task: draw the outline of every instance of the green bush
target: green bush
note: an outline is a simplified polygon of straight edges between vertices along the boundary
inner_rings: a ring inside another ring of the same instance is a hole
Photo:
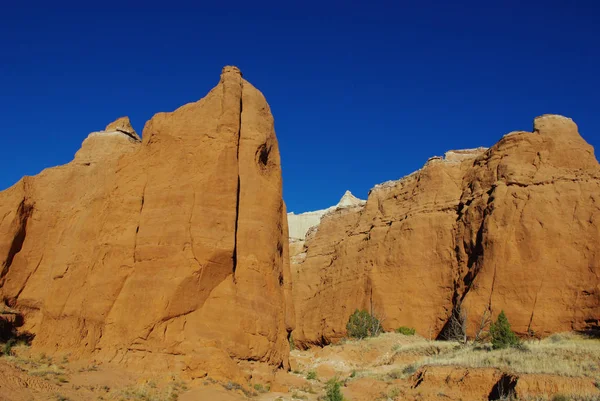
[[[504,311],[501,311],[495,323],[492,323],[490,327],[490,333],[493,349],[501,349],[509,347],[514,347],[519,346],[520,342],[516,334],[512,331],[509,323]]]
[[[403,327],[400,327],[395,330],[396,332],[397,333],[405,335],[410,336],[414,335],[416,331],[415,330],[414,328],[410,328],[405,326],[401,326]]]
[[[344,399],[340,389],[341,385],[337,378],[331,378],[326,384],[326,394],[324,400],[327,401],[344,401]]]
[[[309,380],[315,380],[317,379],[317,375],[316,371],[313,370],[308,372],[306,378]]]
[[[296,349],[294,341],[293,336],[294,335],[290,334],[288,339],[290,347],[290,351],[292,351]]]
[[[348,336],[353,338],[360,339],[377,336],[382,330],[380,321],[374,316],[365,310],[359,310],[357,309],[350,317],[346,327]]]

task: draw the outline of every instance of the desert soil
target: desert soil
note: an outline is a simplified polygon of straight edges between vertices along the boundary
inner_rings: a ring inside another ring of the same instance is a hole
[[[418,336],[408,336],[387,332],[379,337],[356,341],[343,341],[339,344],[306,350],[293,350],[290,357],[292,368],[290,372],[276,371],[262,364],[246,362],[240,364],[249,379],[247,383],[220,382],[207,377],[192,379],[169,372],[158,373],[135,372],[111,365],[71,359],[69,355],[53,355],[35,354],[29,347],[22,345],[13,347],[11,356],[0,357],[0,401],[56,400],[89,401],[105,400],[180,401],[211,400],[219,401],[254,400],[260,401],[319,400],[325,395],[327,380],[339,380],[344,398],[351,401],[396,400],[482,400],[515,398],[529,400],[600,400],[600,340],[570,333],[557,334],[543,340],[528,340],[522,349],[492,350],[487,344],[462,346],[452,342],[431,341]]]

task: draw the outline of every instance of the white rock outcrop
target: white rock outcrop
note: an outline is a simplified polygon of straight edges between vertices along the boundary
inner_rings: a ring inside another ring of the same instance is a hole
[[[299,240],[304,240],[309,229],[319,225],[322,216],[329,212],[342,208],[362,206],[367,202],[354,196],[350,191],[346,191],[340,200],[337,204],[326,209],[296,214],[292,212],[288,213],[288,217],[289,237],[290,241]]]

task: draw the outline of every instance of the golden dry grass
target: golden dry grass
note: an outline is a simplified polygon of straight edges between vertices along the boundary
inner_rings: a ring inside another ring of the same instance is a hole
[[[492,350],[487,347],[456,347],[450,352],[425,358],[418,365],[454,365],[468,367],[493,367],[518,373],[532,373],[550,374],[573,377],[587,377],[596,378],[600,377],[600,340],[587,338],[572,334],[566,334],[561,336],[553,337],[543,340],[526,341],[524,349],[509,348],[502,350]]]
[[[312,360],[312,368],[322,363],[328,363],[341,372],[347,372],[351,379],[369,377],[385,381],[406,378],[416,371],[419,367],[427,365],[459,366],[473,368],[494,368],[519,374],[549,374],[570,377],[587,377],[597,380],[600,386],[600,340],[572,333],[556,334],[543,340],[526,340],[522,349],[511,348],[502,350],[493,350],[489,344],[462,346],[456,342],[430,341],[418,336],[404,336],[393,333],[387,333],[377,338],[372,338],[361,341],[347,341],[341,346],[332,347],[336,354],[328,353]],[[379,356],[373,360],[363,360],[359,363],[351,356],[373,351],[378,352]],[[341,361],[348,362],[349,357],[353,363],[341,363]]]
[[[122,401],[129,400],[152,401],[175,401],[179,398],[179,394],[183,391],[187,389],[186,385],[182,382],[176,381],[164,386],[158,386],[153,380],[145,383],[134,386],[128,387],[122,390],[113,393],[107,396],[108,400]]]
[[[22,345],[12,348],[16,351],[14,355],[2,357],[15,366],[26,372],[31,376],[36,376],[48,379],[52,378],[61,383],[67,382],[67,380],[64,376],[65,370],[62,364],[55,364],[52,358],[48,357],[44,354],[40,354],[35,356],[21,356],[22,352],[18,352],[27,349],[27,347]]]

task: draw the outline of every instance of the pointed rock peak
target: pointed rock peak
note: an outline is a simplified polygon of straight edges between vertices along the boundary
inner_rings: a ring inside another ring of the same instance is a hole
[[[226,66],[222,68],[221,78],[221,82],[225,81],[226,79],[233,78],[239,78],[243,77],[243,76],[239,68],[234,66]]]
[[[343,206],[351,206],[360,205],[365,203],[365,201],[358,198],[354,196],[351,192],[347,190],[344,194],[340,200],[337,205],[338,207]]]
[[[112,132],[117,131],[123,133],[136,140],[141,140],[137,133],[133,128],[128,117],[124,116],[126,117],[121,117],[106,126],[105,131],[110,131]]]

